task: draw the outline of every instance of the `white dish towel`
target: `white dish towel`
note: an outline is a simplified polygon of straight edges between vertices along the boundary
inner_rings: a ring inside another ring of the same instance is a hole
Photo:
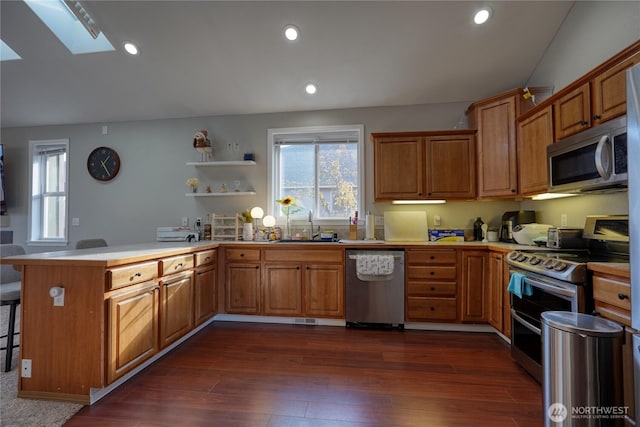
[[[394,255],[388,255],[366,254],[362,254],[357,256],[356,263],[356,272],[358,276],[388,276],[394,273]]]

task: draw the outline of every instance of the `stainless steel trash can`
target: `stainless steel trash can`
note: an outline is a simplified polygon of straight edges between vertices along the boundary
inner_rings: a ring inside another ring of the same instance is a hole
[[[572,312],[551,311],[542,313],[541,337],[543,346],[542,362],[543,370],[543,401],[544,425],[549,427],[588,426],[621,426],[624,422],[624,410],[622,392],[622,350],[623,328],[617,323],[593,316]]]

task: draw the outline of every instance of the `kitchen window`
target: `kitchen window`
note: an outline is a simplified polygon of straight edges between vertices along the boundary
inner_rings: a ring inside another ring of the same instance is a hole
[[[30,186],[29,215],[30,219],[29,228],[29,243],[40,245],[66,245],[68,238],[67,222],[68,202],[68,150],[69,142],[67,138],[62,140],[48,140],[30,141]]]
[[[270,129],[268,133],[270,176],[269,201],[271,214],[283,221],[285,216],[280,204],[275,201],[288,196],[293,198],[298,208],[291,211],[291,218],[307,218],[310,210],[313,214],[313,220],[345,220],[361,209],[363,202],[363,140],[364,129],[362,125],[330,126],[298,128]]]

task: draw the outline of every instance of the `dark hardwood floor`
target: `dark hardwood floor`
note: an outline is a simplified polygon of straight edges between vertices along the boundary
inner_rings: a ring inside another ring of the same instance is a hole
[[[327,426],[542,426],[542,395],[540,386],[510,359],[508,345],[494,334],[418,331],[368,330],[334,327],[215,322],[94,405],[82,408],[65,426]]]

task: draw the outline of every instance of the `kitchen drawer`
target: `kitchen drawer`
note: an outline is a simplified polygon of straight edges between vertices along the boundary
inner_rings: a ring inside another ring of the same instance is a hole
[[[233,261],[260,261],[260,249],[239,249],[227,248],[226,251],[226,260]]]
[[[197,267],[214,263],[216,260],[216,250],[208,250],[206,251],[195,252],[195,266]]]
[[[279,261],[302,262],[322,262],[343,263],[343,249],[317,249],[301,250],[279,249],[267,249],[264,252],[265,261]]]
[[[159,263],[159,274],[163,276],[180,272],[194,267],[194,257],[192,253],[187,255],[183,255],[167,258],[161,259]]]
[[[419,321],[423,320],[430,321],[436,320],[451,321],[457,321],[457,302],[455,298],[427,298],[411,297],[407,299],[407,308],[406,313],[407,321]]]
[[[457,292],[457,282],[441,282],[437,281],[429,282],[409,280],[407,283],[407,287],[406,291],[408,296],[435,297],[455,297]]]
[[[106,282],[107,290],[116,289],[155,279],[158,273],[158,263],[154,261],[149,262],[139,263],[122,267],[113,268],[106,271]]]
[[[619,323],[627,326],[631,326],[631,312],[627,310],[621,308],[595,299],[595,311],[602,317]]]
[[[407,268],[407,278],[412,279],[435,280],[455,280],[457,275],[457,266],[421,266],[409,265]]]
[[[450,250],[407,250],[407,264],[457,264],[457,251],[452,249]]]
[[[631,310],[631,290],[629,281],[624,281],[616,278],[596,275],[593,278],[593,296],[594,300],[602,301],[629,311]]]

